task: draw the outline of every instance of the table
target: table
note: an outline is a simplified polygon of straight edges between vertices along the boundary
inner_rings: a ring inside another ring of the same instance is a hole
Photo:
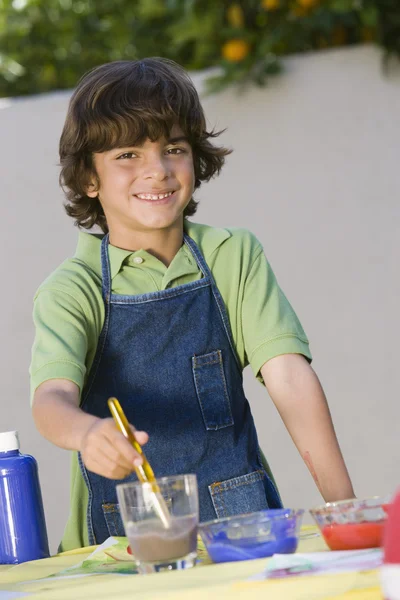
[[[28,593],[27,600],[101,600],[105,599],[132,600],[136,598],[158,600],[266,600],[382,600],[377,570],[321,576],[305,576],[248,583],[247,578],[262,571],[268,559],[198,566],[189,570],[154,574],[145,576],[135,575],[95,575],[79,579],[45,580],[38,580],[84,560],[96,547],[90,547],[62,553],[48,559],[33,561],[14,566],[4,565],[0,567],[0,600],[2,590],[16,591]],[[327,547],[320,536],[310,535],[318,532],[315,526],[303,526],[298,552],[309,552],[326,551]]]

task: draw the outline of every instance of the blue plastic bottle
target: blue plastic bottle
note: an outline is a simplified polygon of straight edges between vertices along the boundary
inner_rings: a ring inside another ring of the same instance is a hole
[[[19,452],[18,432],[14,431],[7,432],[0,433],[0,564],[19,563],[32,560],[44,558],[49,556],[48,541],[36,459],[29,455],[24,455]]]

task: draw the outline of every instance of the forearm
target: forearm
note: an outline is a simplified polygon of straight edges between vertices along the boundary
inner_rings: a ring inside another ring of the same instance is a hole
[[[143,460],[141,456],[118,429],[112,417],[100,418],[87,414],[79,408],[79,389],[77,385],[67,380],[59,379],[43,382],[35,392],[32,409],[34,420],[39,432],[48,440],[58,446],[67,449],[80,451],[83,462],[88,470],[107,478],[119,480],[128,476]],[[146,444],[148,437],[147,433],[134,430],[131,424],[134,434],[140,445]]]
[[[265,377],[268,390],[297,448],[308,468],[325,501],[335,501],[355,496],[346,466],[337,439],[325,395],[315,373],[302,356],[289,355],[287,361],[281,361],[279,374],[274,368],[274,376],[266,369]],[[268,363],[263,368],[267,367]]]
[[[310,394],[305,400],[300,412],[284,419],[287,428],[297,448],[309,470],[321,494],[326,502],[335,501],[354,497],[354,492],[346,466],[339,446],[326,400],[322,391],[315,389],[314,395]]]
[[[32,408],[32,412],[35,424],[40,434],[49,441],[62,448],[72,450],[80,450],[83,437],[98,418],[92,415],[86,413],[79,408],[79,388],[70,382],[66,385],[66,389],[59,389],[56,385],[52,386],[51,382],[46,382],[36,390]]]

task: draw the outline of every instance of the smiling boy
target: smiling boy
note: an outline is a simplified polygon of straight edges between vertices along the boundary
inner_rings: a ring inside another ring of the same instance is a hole
[[[212,143],[218,133],[208,132],[199,98],[189,77],[178,65],[164,59],[151,59],[116,62],[98,67],[83,77],[72,96],[60,142],[61,180],[68,199],[65,209],[81,228],[76,255],[62,264],[39,288],[34,303],[35,340],[32,353],[31,376],[34,421],[41,434],[56,445],[74,451],[72,465],[71,511],[62,543],[63,550],[104,541],[110,535],[124,535],[114,488],[120,479],[134,480],[134,463],[140,463],[140,457],[117,430],[107,410],[107,398],[117,396],[133,426],[157,476],[194,472],[198,477],[201,521],[281,506],[280,497],[259,449],[256,430],[242,383],[242,371],[248,363],[263,382],[325,500],[338,500],[355,495],[337,441],[324,394],[310,363],[309,343],[295,314],[278,285],[259,242],[248,230],[220,229],[193,223],[187,219],[197,211],[193,191],[219,172],[229,151]],[[102,229],[102,234],[85,233],[95,225]]]
[[[101,204],[104,211],[110,234],[110,244],[123,248],[146,248],[168,267],[182,243],[183,213],[194,191],[194,167],[191,147],[188,139],[178,125],[174,124],[167,136],[154,141],[147,139],[135,147],[117,148],[94,155],[94,167],[101,185],[99,190],[94,182],[90,184],[87,194],[94,199],[101,195]]]

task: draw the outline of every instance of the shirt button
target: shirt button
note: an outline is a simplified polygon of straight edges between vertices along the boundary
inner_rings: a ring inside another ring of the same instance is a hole
[[[133,262],[136,264],[141,264],[145,261],[144,260],[142,257],[138,256],[137,256],[133,258]]]

